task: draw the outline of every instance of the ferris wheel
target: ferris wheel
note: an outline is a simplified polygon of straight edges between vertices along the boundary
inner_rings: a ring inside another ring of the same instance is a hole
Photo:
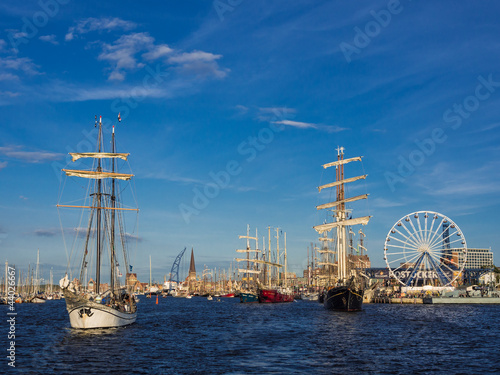
[[[442,214],[430,211],[419,211],[407,215],[396,222],[387,235],[384,247],[384,258],[388,267],[390,276],[398,280],[404,286],[421,286],[425,285],[442,286],[450,286],[462,273],[465,266],[467,251],[467,246],[465,238],[459,227],[450,219]]]

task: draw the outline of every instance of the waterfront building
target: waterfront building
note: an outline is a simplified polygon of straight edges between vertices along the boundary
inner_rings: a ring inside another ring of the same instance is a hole
[[[464,269],[479,269],[484,267],[493,265],[493,254],[490,249],[467,248],[467,256],[466,263]],[[463,259],[463,255],[459,254],[460,260],[459,262],[461,263]]]

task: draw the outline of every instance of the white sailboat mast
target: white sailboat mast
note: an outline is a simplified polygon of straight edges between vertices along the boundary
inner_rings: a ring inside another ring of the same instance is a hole
[[[284,286],[287,287],[287,257],[286,240],[286,231],[284,234],[284,276]]]

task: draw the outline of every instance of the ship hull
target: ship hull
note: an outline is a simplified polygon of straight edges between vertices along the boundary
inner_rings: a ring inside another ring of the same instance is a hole
[[[122,311],[112,307],[84,299],[67,290],[64,290],[67,310],[69,315],[70,323],[72,328],[81,329],[110,328],[129,325],[135,322],[137,317],[137,311]],[[128,305],[124,308],[131,309]],[[135,310],[135,306],[131,307]]]
[[[259,302],[259,298],[257,294],[251,293],[240,293],[240,302],[243,303],[257,303]]]
[[[329,289],[324,298],[324,307],[330,310],[347,311],[361,311],[363,303],[363,290],[351,288],[347,286],[340,286]]]
[[[259,302],[262,303],[280,303],[293,302],[294,298],[293,294],[289,294],[281,292],[275,289],[261,289],[263,290],[259,290]]]

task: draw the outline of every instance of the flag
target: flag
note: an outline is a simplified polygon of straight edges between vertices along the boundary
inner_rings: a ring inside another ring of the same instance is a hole
[[[118,121],[121,122],[121,117],[119,112],[118,115]]]
[[[95,115],[95,128],[97,125],[97,115]]]

